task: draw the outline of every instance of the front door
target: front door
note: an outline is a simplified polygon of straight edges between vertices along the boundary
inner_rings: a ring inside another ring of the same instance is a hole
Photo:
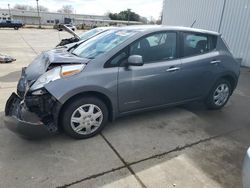
[[[177,32],[166,32],[160,32],[145,36],[131,45],[128,51],[129,55],[141,55],[143,58],[144,66],[139,66],[119,67],[118,80],[118,95],[119,111],[124,112],[168,104],[178,102],[178,89],[179,91],[178,82],[181,77],[179,74],[181,67],[180,61],[177,57]]]

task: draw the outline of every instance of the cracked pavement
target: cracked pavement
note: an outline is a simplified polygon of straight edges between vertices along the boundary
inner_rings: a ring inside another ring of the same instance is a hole
[[[202,104],[194,103],[164,110],[154,111],[122,118],[108,124],[101,135],[85,140],[74,140],[62,134],[37,140],[26,140],[16,135],[4,127],[2,119],[5,103],[11,92],[15,91],[16,85],[20,75],[21,68],[28,65],[34,57],[42,51],[53,48],[59,41],[59,36],[63,38],[70,35],[63,32],[59,33],[55,30],[21,29],[17,31],[10,29],[0,29],[0,53],[10,55],[16,58],[16,62],[9,64],[0,64],[0,187],[69,187],[73,188],[86,187],[129,187],[134,188],[138,187],[157,188],[161,187],[168,188],[176,187],[181,188],[230,188],[241,187],[241,166],[246,151],[250,144],[250,119],[249,115],[250,107],[250,69],[243,67],[237,89],[224,109],[217,111],[207,111]]]

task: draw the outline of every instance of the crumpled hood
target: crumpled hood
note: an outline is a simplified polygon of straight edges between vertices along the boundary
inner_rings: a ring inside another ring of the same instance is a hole
[[[35,80],[39,77],[46,72],[49,66],[58,66],[66,64],[82,64],[82,63],[86,64],[91,60],[84,58],[78,57],[74,55],[69,52],[64,48],[57,48],[59,49],[54,49],[49,51],[43,52],[34,59],[30,65],[29,64],[25,71],[26,79],[29,81]]]
[[[60,49],[55,49],[45,52],[45,54],[48,58],[48,60],[50,63],[51,64],[59,63],[60,64],[75,64],[88,63],[89,61],[89,59],[78,57],[72,54],[63,48],[62,49],[58,48]]]

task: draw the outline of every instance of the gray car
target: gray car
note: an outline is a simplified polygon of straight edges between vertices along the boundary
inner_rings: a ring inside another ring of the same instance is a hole
[[[144,111],[183,104],[193,101],[204,101],[208,109],[221,109],[227,102],[236,87],[240,71],[240,65],[236,62],[220,34],[214,32],[189,28],[179,27],[153,26],[127,26],[129,27],[114,28],[88,40],[70,52],[60,49],[56,49],[42,53],[26,68],[23,68],[22,75],[17,88],[17,94],[13,93],[7,102],[5,111],[6,115],[5,122],[10,129],[23,134],[29,134],[64,131],[69,135],[77,139],[88,138],[97,134],[103,129],[106,123],[122,116]]]
[[[242,178],[243,188],[250,188],[250,148],[247,149],[249,150],[247,150],[243,165],[242,176]]]

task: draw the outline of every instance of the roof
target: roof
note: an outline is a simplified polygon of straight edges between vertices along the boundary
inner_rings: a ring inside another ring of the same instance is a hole
[[[127,23],[125,24],[129,23],[132,24],[130,23],[135,24],[140,24],[143,22],[132,21],[118,20],[113,20],[107,19],[109,20],[105,19],[98,19],[84,18],[75,18],[75,20],[79,20],[82,21],[80,20],[87,21],[97,21],[101,22],[102,20],[102,22],[115,23]]]
[[[123,29],[140,30],[147,31],[145,30],[155,31],[168,30],[183,31],[192,32],[203,33],[213,35],[221,35],[217,32],[213,31],[205,30],[194,28],[178,26],[172,26],[156,25],[134,25],[132,26],[128,26],[122,27]]]

